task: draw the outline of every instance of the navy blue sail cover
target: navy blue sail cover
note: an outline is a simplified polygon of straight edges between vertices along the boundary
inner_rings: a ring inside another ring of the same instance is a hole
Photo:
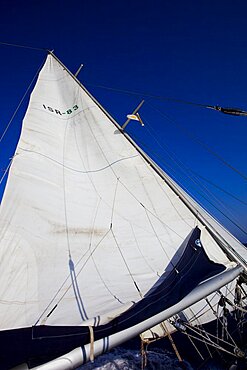
[[[136,303],[128,310],[105,325],[98,326],[94,328],[94,336],[95,340],[103,338],[132,326],[176,304],[197,286],[201,282],[223,271],[225,266],[214,262],[209,259],[200,241],[200,230],[197,226],[188,236],[181,245],[178,252],[174,257],[169,266],[156,283],[146,294],[143,299]],[[36,366],[59,356],[77,347],[89,343],[90,339],[89,331],[88,327],[53,327],[44,325],[27,328],[4,331],[0,332],[0,364],[4,364],[3,370],[17,365],[22,362],[26,362],[31,366]]]
[[[137,303],[124,313],[116,318],[108,324],[102,327],[102,332],[111,328],[114,331],[120,331],[136,324],[176,304],[197,286],[201,282],[225,270],[225,266],[214,262],[209,259],[200,241],[200,230],[197,226],[185,240],[180,249],[184,250],[182,255],[172,270],[168,273],[165,271],[155,285],[150,290],[141,301]]]

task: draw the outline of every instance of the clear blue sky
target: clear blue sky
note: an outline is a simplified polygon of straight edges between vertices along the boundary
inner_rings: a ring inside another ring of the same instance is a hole
[[[126,94],[97,87],[101,85],[122,90],[136,91],[203,104],[237,107],[247,110],[247,2],[243,0],[168,0],[65,0],[11,0],[1,0],[0,5],[0,41],[43,48],[54,49],[56,54],[71,71],[76,71],[80,63],[85,64],[79,78],[85,85],[121,124],[142,98],[142,94]],[[227,219],[232,219],[247,232],[247,191],[246,180],[215,157],[214,152],[242,174],[247,175],[247,117],[234,117],[196,106],[176,103],[168,100],[161,101],[148,97],[140,113],[146,124],[144,128],[133,122],[128,129],[132,136],[181,184],[243,242],[247,242],[247,235]],[[31,80],[46,56],[44,52],[0,45],[0,134],[4,130]],[[0,174],[2,175],[15,149],[21,125],[21,120],[28,100],[27,98],[11,125],[0,146]],[[3,191],[3,183],[0,187],[0,198]]]

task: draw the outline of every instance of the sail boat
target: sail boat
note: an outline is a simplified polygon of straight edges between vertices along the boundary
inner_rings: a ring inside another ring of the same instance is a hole
[[[23,123],[21,135],[11,164],[7,183],[1,206],[0,221],[0,254],[1,272],[0,299],[0,369],[9,369],[17,366],[22,369],[72,369],[139,334],[158,336],[162,322],[170,333],[180,326],[190,325],[196,327],[213,320],[219,300],[223,301],[223,309],[236,310],[244,313],[244,286],[246,282],[247,254],[245,247],[217,222],[148,157],[51,51],[37,79]],[[235,346],[234,353],[243,356],[242,350]]]

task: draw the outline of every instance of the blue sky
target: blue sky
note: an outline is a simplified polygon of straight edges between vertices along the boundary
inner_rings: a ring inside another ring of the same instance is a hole
[[[128,127],[128,131],[163,168],[195,197],[233,233],[243,242],[247,242],[247,188],[246,184],[247,168],[247,117],[233,117],[195,105],[185,104],[166,99],[160,100],[149,97],[154,95],[203,104],[237,107],[247,110],[247,24],[246,20],[247,4],[244,0],[220,0],[216,1],[178,0],[131,0],[80,0],[61,1],[23,0],[2,0],[0,4],[0,41],[10,43],[42,48],[54,49],[56,54],[70,70],[75,72],[80,64],[85,64],[79,76],[82,82],[121,124],[125,121],[125,116],[133,110],[144,96],[146,100],[140,112],[145,124],[144,128],[133,122]],[[45,52],[29,49],[0,46],[0,133],[4,131],[19,102],[45,57]],[[4,172],[14,151],[28,99],[25,100],[0,145],[0,175]],[[0,187],[0,198],[4,187],[4,181]],[[104,89],[98,86],[105,86],[113,89]],[[125,93],[116,90],[130,91]]]

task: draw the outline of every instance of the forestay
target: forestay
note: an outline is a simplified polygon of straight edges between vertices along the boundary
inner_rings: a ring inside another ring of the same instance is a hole
[[[156,282],[187,236],[196,225],[202,230],[201,240],[210,258],[215,262],[227,265],[229,261],[204,226],[171,188],[153,169],[119,129],[53,56],[49,55],[35,86],[24,121],[21,135],[12,164],[1,207],[0,228],[0,262],[1,266],[0,307],[1,330],[42,324],[53,325],[80,325],[87,320],[116,311],[124,311],[134,302],[138,301]]]

